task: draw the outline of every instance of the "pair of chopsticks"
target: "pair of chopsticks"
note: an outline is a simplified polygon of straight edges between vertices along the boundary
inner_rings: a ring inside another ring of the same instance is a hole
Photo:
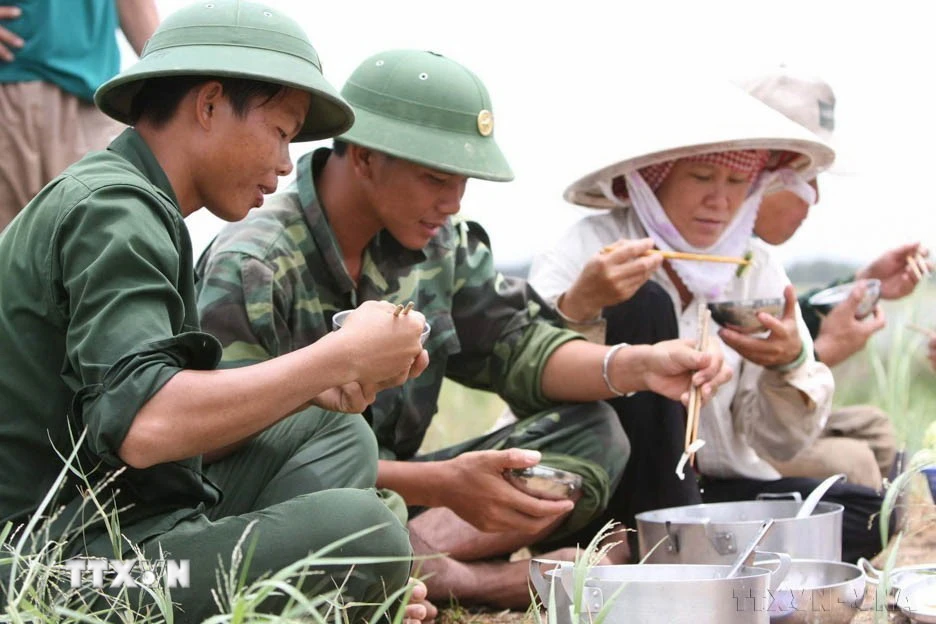
[[[652,249],[641,254],[647,256],[655,254],[662,255],[665,259],[682,260],[686,260],[721,263],[729,263],[741,265],[746,265],[750,264],[750,259],[738,257],[711,255],[684,252],[666,251],[656,249]],[[602,248],[601,253],[605,254],[613,251],[615,245],[609,245]]]
[[[395,307],[393,314],[394,317],[397,317],[401,315],[406,315],[413,309],[415,304],[411,301],[405,305],[399,304]]]
[[[918,281],[922,281],[925,276],[929,276],[931,273],[928,263],[922,254],[918,252],[914,255],[907,255],[906,260],[907,264]]]
[[[685,452],[689,454],[690,465],[694,466],[694,446],[698,436],[700,413],[702,402],[698,387],[694,384],[690,387],[687,411],[687,422],[685,440]],[[696,350],[704,352],[708,349],[710,339],[708,328],[711,313],[707,306],[700,303],[699,308],[698,323],[699,333]]]

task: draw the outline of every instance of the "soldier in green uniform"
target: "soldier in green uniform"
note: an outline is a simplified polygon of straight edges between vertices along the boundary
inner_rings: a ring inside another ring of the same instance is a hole
[[[601,515],[627,461],[629,446],[614,410],[600,400],[648,388],[678,399],[694,379],[707,397],[730,375],[719,354],[700,354],[683,340],[636,347],[594,345],[552,323],[537,295],[522,281],[509,279],[495,271],[486,232],[477,224],[457,217],[468,177],[505,182],[514,176],[495,141],[491,99],[478,77],[456,62],[428,51],[394,50],[368,57],[354,72],[341,92],[357,113],[355,124],[334,145],[305,155],[298,162],[296,184],[242,222],[226,227],[198,262],[200,281],[198,303],[203,325],[223,342],[223,366],[252,365],[328,338],[334,313],[373,300],[415,303],[430,324],[428,369],[418,378],[379,393],[367,413],[380,445],[377,485],[401,493],[416,514],[408,525],[416,554],[448,554],[422,562],[430,598],[522,608],[529,603],[526,562],[506,563],[506,555],[530,544],[541,550],[575,543],[573,535]],[[435,413],[440,387],[444,378],[497,393],[525,417],[517,425],[430,455],[416,454]],[[575,500],[545,500],[522,493],[502,478],[504,470],[532,466],[539,461],[583,476],[581,496]],[[571,558],[571,548],[552,555]]]
[[[377,391],[417,375],[429,360],[418,339],[425,320],[420,313],[394,317],[391,303],[374,301],[352,314],[341,333],[247,369],[217,370],[222,345],[199,327],[190,239],[183,218],[203,206],[226,220],[241,219],[290,171],[289,142],[335,136],[351,127],[354,112],[323,77],[317,54],[300,26],[279,12],[251,2],[218,0],[184,9],[167,18],[148,43],[139,62],[101,87],[96,102],[106,114],[132,125],[103,152],[90,154],[47,185],[0,236],[0,489],[0,518],[19,527],[37,513],[56,518],[45,527],[52,538],[68,541],[66,555],[132,559],[131,543],[141,546],[147,558],[188,559],[191,586],[172,588],[171,597],[180,604],[176,622],[199,622],[218,610],[212,594],[220,561],[226,568],[248,525],[252,527],[245,544],[257,540],[244,579],[248,582],[280,569],[357,531],[377,529],[332,554],[353,557],[388,556],[393,562],[324,569],[316,584],[306,579],[302,590],[319,593],[344,582],[347,599],[376,602],[408,582],[411,550],[405,526],[376,492],[377,455],[373,433],[359,417],[330,411],[360,412]],[[119,534],[111,537],[82,492],[84,483],[70,473],[54,505],[40,505],[79,439],[75,464],[98,490],[105,509],[121,508]],[[16,593],[22,580],[3,569],[3,593]],[[281,594],[262,603],[263,609],[279,609],[287,598]],[[426,616],[425,605],[410,605],[410,618]],[[105,477],[123,468],[114,481]]]

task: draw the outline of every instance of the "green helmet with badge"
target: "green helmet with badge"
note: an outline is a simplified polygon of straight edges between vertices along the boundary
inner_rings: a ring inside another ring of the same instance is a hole
[[[354,120],[354,112],[323,76],[321,62],[306,33],[294,20],[280,11],[254,2],[238,0],[215,0],[199,2],[173,13],[162,22],[148,41],[138,62],[101,86],[95,94],[95,103],[105,114],[126,124],[131,123],[131,107],[133,99],[147,79],[176,76],[193,76],[241,78],[279,84],[312,94],[311,105],[303,126],[293,141],[306,141],[336,136],[349,128]]]
[[[513,180],[513,173],[494,139],[494,118],[489,94],[479,78],[466,68],[452,60],[433,52],[412,50],[391,50],[372,56],[359,65],[344,85],[341,94],[355,110],[355,124],[340,139],[445,172],[494,181]]]

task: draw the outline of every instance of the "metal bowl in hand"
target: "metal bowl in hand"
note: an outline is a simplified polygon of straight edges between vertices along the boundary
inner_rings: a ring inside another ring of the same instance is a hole
[[[846,300],[853,289],[857,286],[859,282],[851,282],[823,290],[811,296],[808,301],[820,314],[826,315],[836,306]],[[880,297],[881,282],[877,279],[868,279],[864,281],[866,288],[865,294],[856,310],[855,318],[862,319],[872,312]]]
[[[766,329],[757,317],[758,312],[764,312],[778,318],[782,316],[784,305],[784,298],[766,298],[741,301],[721,301],[708,303],[708,307],[715,322],[724,327],[743,333],[753,333],[760,332]]]
[[[561,500],[570,498],[581,489],[582,479],[580,475],[540,464],[531,467],[507,470],[504,474],[505,478],[517,488],[530,495],[539,498],[553,500]]]
[[[344,310],[336,313],[332,319],[332,324],[333,330],[337,330],[341,328],[345,320],[354,310]],[[420,338],[420,343],[424,345],[430,333],[431,328],[429,323],[425,322]]]

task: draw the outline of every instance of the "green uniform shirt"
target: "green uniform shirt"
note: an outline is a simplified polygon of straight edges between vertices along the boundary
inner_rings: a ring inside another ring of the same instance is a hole
[[[425,346],[431,356],[428,370],[400,387],[382,391],[369,411],[383,458],[409,459],[416,453],[435,412],[444,376],[472,387],[498,392],[518,413],[528,414],[551,406],[541,391],[541,373],[550,354],[561,344],[581,336],[544,321],[545,306],[525,282],[505,277],[495,270],[486,234],[477,223],[452,219],[424,249],[414,252],[403,247],[384,230],[378,234],[365,250],[359,283],[355,284],[346,270],[341,253],[316,194],[314,176],[321,170],[331,151],[323,148],[298,160],[296,184],[242,221],[226,227],[198,262],[199,286],[198,302],[203,326],[223,342],[223,366],[239,366],[265,360],[309,345],[330,331],[333,313],[372,299],[401,303],[413,301],[432,327]]]
[[[216,367],[221,349],[214,337],[199,331],[190,240],[169,181],[150,150],[132,128],[119,136],[106,150],[85,157],[47,185],[0,236],[0,449],[0,522],[19,520],[34,511],[64,464],[55,451],[67,458],[73,447],[71,440],[87,428],[87,439],[79,456],[80,467],[96,481],[106,472],[124,465],[116,454],[137,412],[173,375],[184,368],[209,369]],[[165,511],[218,501],[219,492],[202,478],[200,457],[141,470],[128,469],[115,483],[122,493],[117,502],[135,506],[120,518],[126,525]],[[64,488],[61,503],[78,500],[73,482]]]

